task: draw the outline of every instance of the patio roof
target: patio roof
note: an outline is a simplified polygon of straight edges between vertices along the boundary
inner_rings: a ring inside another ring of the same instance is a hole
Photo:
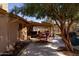
[[[0,14],[4,15],[8,15],[10,19],[9,21],[12,22],[12,21],[17,22],[18,21],[19,22],[23,22],[23,23],[28,25],[29,26],[40,26],[49,27],[54,26],[52,24],[44,22],[41,23],[28,21],[25,19],[17,15],[10,13],[9,13],[5,10],[0,8]]]
[[[12,19],[13,17],[13,20],[17,19],[16,21],[21,22],[21,21],[26,23],[29,24],[29,22],[25,19],[17,15],[10,13],[9,12],[9,17]],[[11,20],[11,21],[12,21],[12,20]]]
[[[49,27],[54,26],[52,24],[45,22],[40,23],[36,22],[28,22],[32,25],[30,26],[40,26]]]

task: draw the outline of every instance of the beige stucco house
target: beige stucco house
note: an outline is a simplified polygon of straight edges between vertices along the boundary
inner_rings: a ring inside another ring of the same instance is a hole
[[[9,13],[6,11],[2,9],[0,9],[0,52],[3,52],[10,49],[10,47],[14,45],[16,41],[17,43],[18,39],[20,41],[26,41],[28,37],[26,36],[28,36],[27,33],[29,30],[27,29],[32,29],[29,27],[33,27],[33,31],[39,31],[43,32],[47,30],[50,30],[48,31],[52,32],[52,25],[47,23],[41,23],[33,22],[29,22],[24,19],[23,18],[13,14]]]
[[[0,52],[3,52],[9,49],[9,47],[13,46],[17,40],[22,41],[27,40],[27,28],[29,23],[27,21],[20,17],[16,15],[9,13],[6,11],[0,8]]]
[[[10,47],[12,47],[15,43],[16,42],[18,41],[16,40],[22,41],[26,41],[28,38],[28,33],[26,32],[31,32],[28,30],[32,28],[30,27],[34,27],[31,29],[35,30],[36,27],[36,31],[40,30],[41,31],[50,30],[50,32],[52,28],[51,27],[49,24],[41,23],[43,24],[38,23],[34,23],[34,22],[31,23],[27,21],[21,17],[18,16],[7,12],[8,11],[7,6],[9,5],[4,4],[0,4],[1,5],[0,10],[0,52],[3,52],[10,49]]]

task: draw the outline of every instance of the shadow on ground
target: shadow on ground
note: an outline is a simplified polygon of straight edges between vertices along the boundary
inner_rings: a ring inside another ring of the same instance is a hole
[[[22,55],[25,56],[58,56],[56,49],[51,48],[46,46],[47,45],[43,45],[36,43],[32,43],[27,47],[28,48],[24,50],[26,51],[23,51]],[[48,45],[51,43],[47,44]]]

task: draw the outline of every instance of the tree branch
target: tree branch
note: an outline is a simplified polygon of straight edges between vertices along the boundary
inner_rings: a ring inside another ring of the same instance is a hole
[[[71,26],[73,23],[74,22],[72,18],[71,17],[71,22],[69,23],[67,29],[67,33],[69,31]]]
[[[59,28],[61,29],[61,27],[58,23],[56,19],[55,21],[56,23]]]

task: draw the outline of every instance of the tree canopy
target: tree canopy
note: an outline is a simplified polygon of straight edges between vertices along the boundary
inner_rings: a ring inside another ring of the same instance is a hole
[[[29,4],[24,4],[20,9],[23,15],[30,16],[34,16],[38,18],[44,18],[45,16],[50,17],[56,19],[62,18],[60,19],[64,18],[64,20],[67,19],[72,18],[70,17],[75,18],[76,18],[76,16],[79,11],[79,4],[66,4],[60,3],[62,4],[58,3],[60,4],[56,3],[56,4],[51,3],[47,4],[48,3],[44,4],[40,4],[42,3],[36,4],[38,3],[34,4],[36,3],[33,4],[33,3]],[[23,12],[24,11],[26,12]]]

